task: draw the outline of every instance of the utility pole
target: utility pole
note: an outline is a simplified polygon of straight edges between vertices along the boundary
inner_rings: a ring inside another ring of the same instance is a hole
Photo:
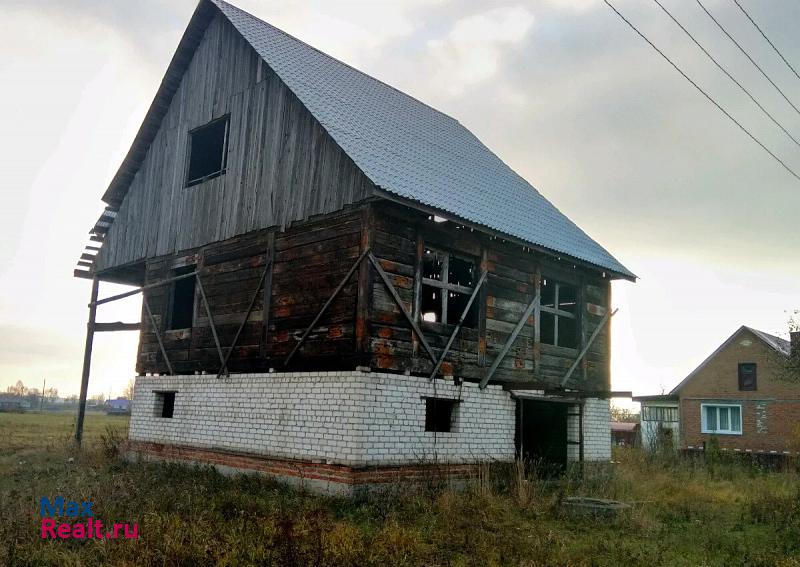
[[[46,379],[47,378],[43,379],[43,386],[40,398],[40,413],[43,409],[43,405],[45,394],[46,383]]]

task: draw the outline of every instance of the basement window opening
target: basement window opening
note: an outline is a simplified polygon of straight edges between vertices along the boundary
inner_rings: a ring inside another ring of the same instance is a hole
[[[738,373],[739,391],[757,391],[757,367],[756,363],[740,363],[738,366]]]
[[[476,283],[476,267],[474,261],[448,252],[426,247],[423,252],[422,267],[421,313],[423,321],[456,325],[468,303]],[[474,328],[477,323],[477,303],[473,301],[463,323],[463,327]]]
[[[206,180],[225,173],[226,168],[229,124],[229,116],[225,116],[189,132],[189,158],[186,187],[190,187]]]
[[[195,275],[173,282],[171,305],[169,330],[175,330],[191,328],[193,326],[195,299],[196,277]],[[191,273],[196,270],[196,266],[189,266],[175,270],[174,276],[179,276]]]
[[[540,321],[540,339],[541,343],[572,349],[577,349],[579,345],[578,320],[578,291],[576,286],[570,285],[552,280],[544,277],[541,282]]]
[[[155,392],[156,399],[155,410],[156,417],[165,418],[173,418],[176,392],[173,391],[169,392]]]
[[[426,407],[425,420],[425,432],[450,432],[454,430],[455,414],[455,409],[459,401],[458,400],[438,398],[425,398]]]

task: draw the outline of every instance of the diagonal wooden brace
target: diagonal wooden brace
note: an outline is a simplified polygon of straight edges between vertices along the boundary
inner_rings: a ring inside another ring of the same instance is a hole
[[[429,377],[431,381],[436,375],[445,359],[446,356],[463,324],[470,309],[481,288],[486,280],[488,273],[484,270],[469,299],[461,315],[456,327],[450,337],[444,349],[441,354],[439,359]]]
[[[540,294],[537,292],[534,298],[525,311],[522,317],[518,322],[509,338],[498,356],[494,361],[484,377],[480,383],[480,388],[484,389],[515,341],[518,335],[530,316],[539,305],[540,301]]]
[[[162,340],[161,333],[157,325],[146,295],[143,294],[143,303],[149,318],[158,342],[160,350],[168,369],[170,376],[174,373]]]
[[[591,336],[589,340],[580,353],[562,380],[560,385],[564,387],[574,372],[581,360],[583,359],[601,331],[612,317],[617,313],[618,309],[616,309],[612,312],[607,312]]]
[[[370,254],[370,249],[366,248],[361,254],[334,291],[305,331],[298,342],[283,362],[286,367],[317,324],[328,308],[345,286],[347,282],[367,255]]]
[[[414,331],[434,364],[436,364],[437,360],[435,354],[417,324],[407,310],[394,286],[388,276],[382,268],[374,255],[370,252],[368,258],[377,271],[383,282],[401,311]]]
[[[199,275],[199,273],[196,278],[198,289],[200,290],[205,309],[210,325],[222,368],[225,366],[225,360],[211,312],[209,303]]]
[[[223,373],[228,374],[227,367],[228,362],[233,351],[237,344],[241,334],[251,314],[267,275],[272,265],[272,260],[268,260],[249,305],[244,318],[236,333],[232,343],[225,357],[221,368],[217,376],[217,380],[221,377]]]

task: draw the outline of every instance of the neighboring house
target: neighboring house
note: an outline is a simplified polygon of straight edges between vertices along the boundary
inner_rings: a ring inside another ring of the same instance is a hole
[[[130,413],[130,400],[123,398],[118,398],[116,399],[108,400],[106,404],[106,414],[126,414]]]
[[[145,287],[141,323],[96,323],[88,332],[141,329],[129,439],[133,450],[158,457],[198,461],[304,479],[313,487],[347,492],[359,485],[419,475],[421,465],[448,463],[447,474],[471,474],[479,462],[545,455],[557,462],[610,459],[609,425],[611,280],[636,278],[457,121],[220,0],[202,0],[194,14],[134,143],[103,198],[108,207],[90,233],[94,243],[82,256],[76,276],[99,280]]]
[[[702,449],[713,436],[717,439],[721,448],[736,451],[760,453],[796,453],[800,444],[800,382],[790,380],[785,376],[786,360],[793,348],[800,348],[800,334],[792,333],[792,342],[743,325],[699,366],[666,396],[650,396],[633,398],[642,403],[642,435],[645,442],[652,437],[656,422],[662,429],[679,417],[679,446],[684,449]]]
[[[654,449],[665,446],[677,448],[680,435],[679,406],[679,399],[677,395],[669,394],[665,395],[658,395],[634,397],[633,400],[641,403],[640,420],[640,439],[642,446],[648,449]]]
[[[631,447],[637,444],[639,435],[639,424],[630,422],[616,422],[612,421],[610,424],[612,444],[618,446],[626,446]]]

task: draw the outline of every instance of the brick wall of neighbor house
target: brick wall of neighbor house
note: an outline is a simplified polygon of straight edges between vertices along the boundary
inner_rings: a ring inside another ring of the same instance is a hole
[[[779,355],[749,331],[743,331],[730,345],[721,351],[701,369],[680,390],[681,437],[683,447],[701,447],[712,435],[701,433],[701,403],[742,403],[742,435],[720,434],[716,435],[722,448],[745,451],[797,451],[797,444],[800,439],[800,384],[780,379],[782,360]],[[738,378],[738,363],[753,362],[757,364],[757,391],[739,391]]]
[[[472,463],[488,460],[513,461],[515,403],[500,386],[489,386],[481,392],[473,382],[455,386],[452,381],[436,380],[435,384],[422,377],[349,371],[266,374],[241,374],[219,379],[212,375],[140,376],[136,380],[129,438],[133,442],[227,451],[271,458],[301,460],[354,467],[417,464],[429,462]],[[425,396],[463,400],[457,406],[453,433],[425,432]],[[157,396],[153,391],[177,391],[173,419],[156,416]]]
[[[609,400],[589,398],[585,400],[583,420],[584,428],[584,461],[611,461],[611,441],[610,424],[611,420]],[[568,419],[568,439],[578,441],[578,437],[579,418],[571,415]],[[569,445],[567,450],[568,460],[572,462],[579,461],[579,447],[575,445]],[[577,413],[577,407],[570,407],[570,413]]]

